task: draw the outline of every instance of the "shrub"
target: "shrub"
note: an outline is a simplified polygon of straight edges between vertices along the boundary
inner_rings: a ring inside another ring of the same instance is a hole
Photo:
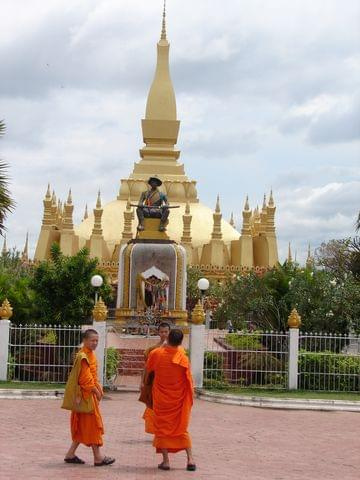
[[[224,337],[227,344],[239,350],[262,350],[263,348],[260,339],[260,334],[228,334]]]
[[[120,361],[120,354],[117,349],[113,347],[110,347],[106,349],[106,380],[111,383],[113,376],[114,378],[117,372],[118,366],[118,365]]]
[[[299,385],[301,389],[316,390],[351,391],[358,391],[360,386],[359,378],[360,370],[360,358],[348,355],[337,355],[330,351],[324,351],[320,353],[314,353],[303,350],[299,351]]]

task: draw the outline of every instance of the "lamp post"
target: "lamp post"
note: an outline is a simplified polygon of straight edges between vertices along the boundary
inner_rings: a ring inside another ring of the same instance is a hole
[[[204,278],[200,278],[197,283],[197,285],[201,293],[201,302],[203,306],[204,300],[204,298],[205,294],[209,287],[209,283],[208,279]]]
[[[98,293],[97,289],[101,287],[103,283],[103,279],[101,275],[96,274],[91,277],[91,285],[96,289],[95,292],[95,305],[96,305],[98,298]]]

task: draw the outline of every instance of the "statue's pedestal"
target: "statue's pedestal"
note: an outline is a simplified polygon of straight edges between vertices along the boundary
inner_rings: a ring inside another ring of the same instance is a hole
[[[161,219],[145,218],[143,231],[138,232],[136,239],[130,241],[120,249],[119,260],[118,288],[116,310],[116,323],[120,326],[125,326],[131,323],[141,322],[144,326],[146,322],[144,312],[150,307],[149,301],[155,302],[151,307],[157,311],[156,317],[158,322],[165,321],[180,326],[186,326],[188,315],[186,309],[186,251],[182,246],[169,239],[166,233],[158,230]]]
[[[156,218],[144,218],[144,227],[145,227],[143,231],[137,231],[136,239],[157,240],[170,240],[166,232],[167,231],[159,231],[160,219]]]

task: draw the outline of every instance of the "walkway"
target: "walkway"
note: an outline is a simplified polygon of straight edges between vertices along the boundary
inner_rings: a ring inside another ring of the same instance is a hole
[[[360,478],[360,452],[359,414],[344,412],[340,413],[268,410],[211,403],[197,400],[194,408],[191,429],[198,468],[196,473],[184,471],[185,457],[183,453],[172,456],[172,470],[168,472],[158,471],[156,467],[160,457],[155,454],[151,444],[151,438],[143,432],[142,405],[136,401],[137,395],[132,393],[113,393],[102,405],[106,431],[106,454],[115,456],[117,460],[113,466],[95,469],[91,464],[91,452],[84,447],[79,447],[79,455],[88,462],[83,467],[63,464],[63,456],[69,442],[69,412],[60,409],[60,400],[0,400],[0,480],[24,480],[78,480],[83,477],[89,480],[152,480],[156,479],[183,480],[190,479],[203,480],[356,480]]]

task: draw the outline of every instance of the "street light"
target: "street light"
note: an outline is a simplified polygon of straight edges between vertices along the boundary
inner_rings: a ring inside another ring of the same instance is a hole
[[[208,279],[204,278],[200,278],[197,283],[197,285],[201,293],[201,300],[203,304],[203,299],[206,291],[207,291],[209,287],[209,283]]]
[[[96,274],[91,277],[91,285],[96,289],[95,292],[95,304],[97,303],[98,297],[98,293],[97,289],[101,287],[103,283],[103,279],[101,275]]]

